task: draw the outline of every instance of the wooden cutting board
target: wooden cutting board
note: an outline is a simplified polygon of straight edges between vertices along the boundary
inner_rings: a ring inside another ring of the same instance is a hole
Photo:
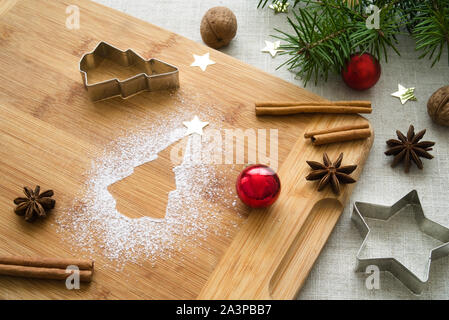
[[[184,100],[186,110],[195,111],[202,119],[212,111],[221,116],[223,128],[277,128],[279,138],[279,174],[282,184],[281,197],[270,209],[250,212],[241,204],[237,205],[242,215],[223,207],[223,224],[236,223],[239,227],[228,234],[208,232],[206,240],[191,248],[174,252],[169,259],[161,259],[153,264],[145,260],[127,264],[119,271],[101,253],[91,257],[97,262],[94,281],[78,290],[67,290],[62,282],[0,277],[0,298],[130,299],[257,298],[293,299],[301,287],[330,234],[354,185],[346,187],[338,199],[329,190],[318,194],[315,184],[303,179],[310,170],[304,161],[308,159],[320,160],[324,151],[334,158],[344,151],[344,164],[359,164],[354,176],[359,177],[374,139],[313,148],[302,136],[307,129],[367,121],[358,115],[303,115],[257,118],[254,113],[254,100],[295,100],[318,101],[323,99],[303,89],[247,65],[229,56],[160,28],[89,1],[0,0],[0,254],[59,257],[79,257],[70,244],[62,240],[55,222],[57,217],[66,214],[61,208],[69,206],[85,182],[85,175],[96,155],[125,131],[140,125],[149,119],[164,120]],[[88,100],[78,69],[79,58],[94,48],[99,41],[106,41],[121,49],[131,48],[146,59],[154,57],[179,67],[181,87],[174,96],[166,92],[142,93],[128,100],[116,98],[94,104]],[[148,181],[164,181],[163,168],[171,165],[168,154],[161,154],[158,164],[145,166],[136,171],[133,181],[112,192],[126,214],[136,219],[143,214],[130,205],[139,200],[139,207],[155,217],[163,216],[162,194],[174,188],[163,183],[157,187]],[[57,206],[46,220],[30,224],[14,214],[13,199],[20,195],[23,185],[37,185],[54,189]],[[82,22],[78,31],[65,28],[67,5],[78,5]],[[194,54],[201,55],[208,52],[215,63],[204,72],[196,67],[190,67]],[[145,194],[138,199],[127,189],[140,185]],[[241,167],[236,167],[226,179],[233,184]]]

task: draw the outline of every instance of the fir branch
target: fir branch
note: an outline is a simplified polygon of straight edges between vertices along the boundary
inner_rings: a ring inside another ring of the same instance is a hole
[[[286,44],[281,45],[282,53],[280,53],[292,56],[280,66],[287,65],[291,70],[295,70],[298,76],[304,80],[305,84],[313,78],[316,84],[320,78],[327,80],[329,72],[340,72],[347,58],[351,52],[351,47],[349,39],[348,18],[342,11],[333,11],[326,7],[315,11],[304,8],[298,7],[297,11],[294,11],[294,21],[289,18],[287,19],[296,34],[292,35],[275,28],[282,36],[274,36],[286,42]]]
[[[321,39],[313,43],[304,43],[304,47],[300,49],[297,53],[299,54],[303,54],[305,52],[310,50],[317,46],[321,45],[321,44],[337,37],[343,33],[346,32],[346,29],[342,29],[328,35]]]
[[[449,49],[449,0],[434,0],[421,5],[419,14],[415,17],[416,24],[413,30],[413,36],[416,41],[416,50],[423,51],[419,58],[423,58],[427,56],[432,62],[432,67],[439,61],[445,47]],[[448,54],[448,64],[449,62],[449,52]]]
[[[401,26],[405,25],[399,14],[400,8],[396,6],[394,0],[380,8],[379,17],[379,29],[372,28],[372,29],[367,28],[366,24],[366,20],[362,20],[354,21],[353,32],[350,37],[352,45],[354,51],[363,52],[368,52],[378,59],[380,61],[383,57],[387,63],[388,59],[388,48],[393,49],[399,56],[400,54],[395,45],[398,43],[396,36],[400,31]]]
[[[373,52],[375,56],[380,56],[380,49],[392,42],[390,37],[386,38],[384,34],[377,31],[370,31],[370,36],[358,30],[368,30],[365,25],[366,17],[361,9],[362,4],[358,3],[348,6],[347,2],[342,0],[328,0],[318,1],[306,0],[304,8],[300,7],[294,12],[296,21],[288,20],[295,32],[296,36],[292,36],[285,32],[275,29],[283,35],[280,39],[288,43],[281,45],[281,49],[285,50],[284,54],[292,56],[282,65],[287,65],[291,70],[295,70],[298,76],[303,79],[305,85],[313,78],[316,84],[319,78],[327,80],[329,71],[339,74],[352,53],[360,50]],[[387,30],[388,37],[391,32]]]
[[[297,72],[297,76],[303,79],[305,84],[313,78],[316,84],[319,78],[326,80],[329,72],[340,73],[351,54],[368,52],[380,61],[388,61],[389,48],[400,55],[396,46],[398,42],[397,35],[402,33],[401,28],[405,26],[412,35],[416,41],[416,50],[422,51],[420,58],[428,57],[432,62],[432,66],[440,60],[445,47],[449,48],[449,0],[360,0],[356,1],[348,0],[294,0],[294,19],[287,17],[289,23],[294,33],[274,29],[280,34],[273,36],[285,42],[281,45],[282,54],[290,56],[280,67],[286,65]],[[367,28],[367,19],[370,14],[367,10],[373,4],[380,8],[379,17],[379,28]],[[259,0],[258,7],[264,7],[269,0]],[[289,0],[278,0],[284,4]],[[302,6],[295,6],[301,2]]]

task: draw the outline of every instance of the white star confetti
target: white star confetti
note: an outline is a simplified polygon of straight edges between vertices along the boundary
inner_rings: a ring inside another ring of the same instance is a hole
[[[205,55],[200,56],[193,54],[195,61],[189,66],[196,67],[194,66],[200,67],[202,71],[206,71],[207,66],[210,65],[215,64],[215,62],[209,59],[209,53],[203,54]]]
[[[277,49],[280,47],[280,41],[271,42],[269,41],[265,41],[266,46],[260,51],[263,52],[269,52],[273,58],[274,57],[275,57],[278,52],[280,52],[285,51]]]
[[[408,100],[412,101],[416,101],[417,100],[414,94],[415,87],[410,88],[406,88],[400,84],[398,84],[398,91],[395,92],[391,94],[393,96],[399,98],[402,104],[405,104]]]
[[[187,131],[186,135],[189,135],[193,133],[198,133],[196,134],[202,135],[203,133],[203,128],[207,126],[210,123],[208,122],[204,122],[199,119],[198,116],[195,115],[192,121],[185,121],[184,120],[183,125],[187,127]]]

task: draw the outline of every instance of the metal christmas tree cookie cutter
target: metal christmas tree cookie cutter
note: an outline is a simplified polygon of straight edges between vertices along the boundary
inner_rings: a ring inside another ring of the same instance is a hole
[[[365,272],[368,265],[374,265],[378,267],[380,271],[387,271],[391,273],[414,293],[419,294],[422,292],[429,279],[430,267],[432,261],[445,256],[449,255],[449,229],[425,217],[416,189],[406,195],[392,206],[384,206],[375,204],[360,202],[355,202],[351,218],[357,227],[364,240],[357,254],[357,261],[356,272]],[[401,210],[408,206],[412,206],[415,219],[420,230],[427,235],[442,242],[442,244],[434,248],[430,252],[425,270],[425,274],[422,279],[394,258],[392,257],[371,258],[367,259],[361,258],[361,252],[365,247],[370,231],[370,230],[364,218],[369,218],[383,220],[388,220]]]
[[[153,58],[146,60],[130,49],[123,51],[105,42],[100,42],[93,51],[84,54],[79,63],[79,70],[81,74],[83,82],[89,97],[93,101],[97,101],[117,96],[120,96],[125,99],[143,91],[152,91],[174,89],[179,87],[179,71],[177,67]],[[88,72],[98,67],[104,59],[108,59],[115,63],[124,67],[136,66],[141,72],[125,80],[121,80],[114,78],[99,82],[93,83],[89,83],[88,78]]]

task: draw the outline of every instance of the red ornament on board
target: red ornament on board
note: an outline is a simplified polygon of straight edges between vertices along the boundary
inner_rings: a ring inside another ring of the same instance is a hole
[[[281,186],[279,177],[271,168],[265,165],[258,164],[249,166],[242,171],[237,178],[236,187],[239,198],[247,205],[254,208],[259,208],[268,207],[276,201],[280,193]]]
[[[368,89],[372,87],[376,84],[380,77],[381,73],[381,67],[379,63],[375,57],[368,53],[361,54],[363,55],[355,54],[351,55],[350,59],[345,67],[342,71],[342,76],[345,83],[350,87],[357,90],[364,90]]]

